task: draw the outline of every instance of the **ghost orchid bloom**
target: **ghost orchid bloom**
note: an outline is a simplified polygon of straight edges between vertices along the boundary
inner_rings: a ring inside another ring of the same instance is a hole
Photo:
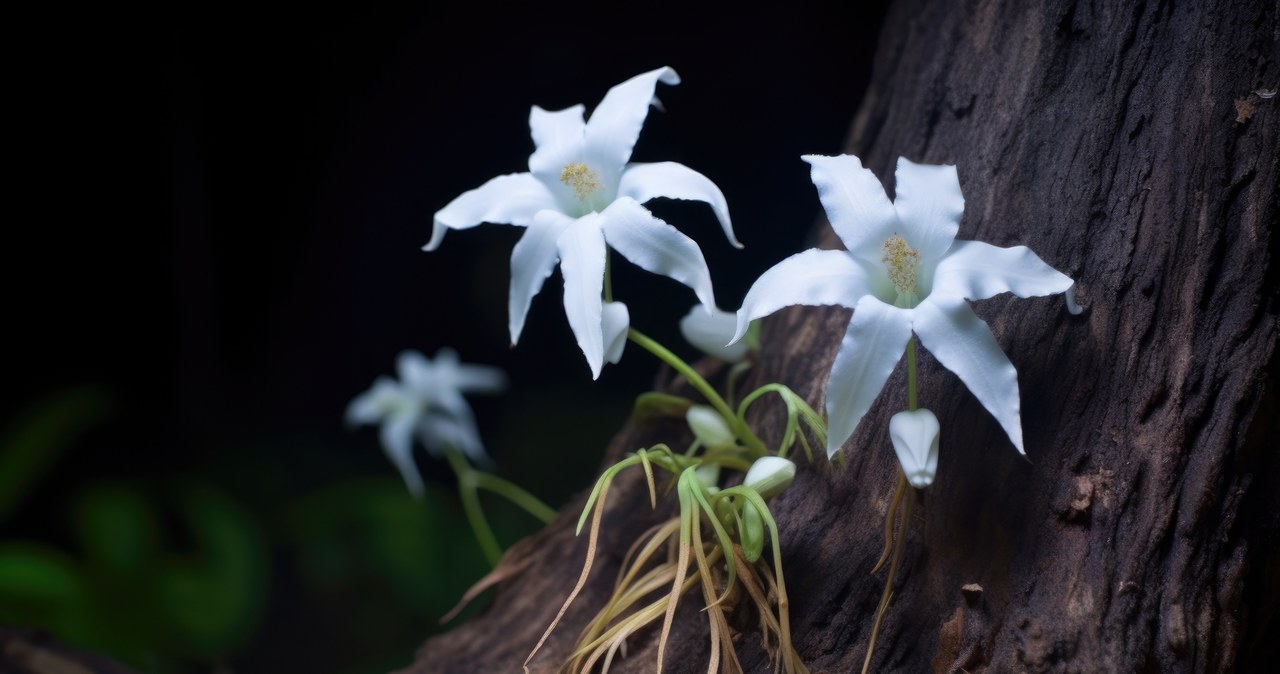
[[[750,321],[791,305],[839,305],[854,309],[827,383],[828,455],[833,455],[849,439],[895,367],[913,333],[943,366],[955,373],[1003,428],[1016,449],[1024,454],[1016,371],[987,326],[965,301],[985,299],[1006,291],[1023,298],[1068,292],[1073,280],[1049,266],[1025,246],[1002,248],[980,242],[955,239],[964,203],[955,166],[921,165],[899,158],[895,201],[890,202],[879,180],[852,155],[832,157],[810,155],[802,158],[812,166],[812,178],[834,230],[848,250],[809,250],[789,257],[764,273],[749,291],[738,314],[737,340],[744,334]]]
[[[650,213],[642,204],[658,197],[704,201],[711,206],[731,244],[741,247],[734,235],[723,194],[708,178],[677,162],[628,163],[658,83],[679,84],[675,70],[666,67],[644,73],[611,88],[587,121],[582,104],[555,112],[533,106],[529,122],[536,148],[528,161],[529,172],[499,176],[459,196],[435,214],[431,239],[423,249],[435,251],[449,229],[467,229],[485,222],[520,226],[527,229],[512,252],[508,326],[513,345],[518,342],[530,303],[558,263],[565,281],[564,304],[567,318],[595,378],[599,376],[610,342],[602,317],[604,306],[602,295],[607,245],[643,269],[670,277],[692,288],[701,302],[714,307],[711,277],[700,248],[693,240]]]
[[[935,415],[928,409],[916,410],[899,412],[890,419],[889,428],[890,438],[906,478],[914,488],[921,489],[931,485],[936,474],[938,460],[940,425]]]
[[[380,440],[389,458],[400,472],[409,490],[417,497],[423,492],[423,482],[412,456],[412,442],[415,431],[425,447],[436,457],[448,448],[462,452],[476,463],[488,463],[470,407],[463,397],[463,393],[498,393],[506,387],[506,376],[499,368],[460,363],[456,351],[445,348],[437,352],[434,363],[414,350],[403,351],[397,358],[398,380],[380,376],[369,389],[351,401],[344,415],[349,425],[381,424]]]

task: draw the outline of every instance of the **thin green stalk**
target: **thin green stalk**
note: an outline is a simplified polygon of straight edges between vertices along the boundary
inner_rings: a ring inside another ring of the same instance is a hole
[[[721,415],[732,426],[735,433],[756,456],[764,456],[767,452],[762,442],[741,419],[737,417],[727,403],[711,385],[689,365],[659,343],[633,328],[629,328],[628,339],[648,351],[674,369],[687,379]]]
[[[558,513],[539,499],[515,484],[503,478],[487,473],[471,469],[476,488],[484,489],[501,496],[522,509],[545,524],[551,523]]]
[[[464,511],[478,542],[491,566],[496,566],[502,556],[502,550],[483,512],[478,496],[475,472],[462,456],[455,450],[446,447],[445,451],[446,457],[458,479],[459,495],[464,507]]]
[[[915,411],[917,408],[917,357],[916,342],[913,335],[909,340],[907,347],[908,377],[908,405],[909,411]]]

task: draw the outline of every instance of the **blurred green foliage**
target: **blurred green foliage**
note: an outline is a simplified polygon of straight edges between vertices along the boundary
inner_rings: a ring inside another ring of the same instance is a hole
[[[372,674],[406,666],[426,635],[450,628],[437,622],[488,568],[448,481],[448,468],[422,455],[423,471],[434,476],[423,499],[414,499],[382,456],[338,446],[338,455],[354,455],[380,470],[373,476],[348,471],[335,478],[333,459],[298,462],[316,448],[306,441],[220,454],[216,464],[180,468],[179,474],[126,478],[77,472],[76,459],[93,437],[82,435],[111,416],[111,397],[99,389],[77,388],[54,395],[13,418],[0,438],[0,561],[0,625],[44,630],[71,644],[112,655],[141,672],[164,674],[208,671],[225,666],[245,671],[324,671],[339,674]],[[485,509],[501,541],[506,545],[538,528],[538,521],[499,498],[484,495]],[[500,425],[493,436],[518,468],[535,452],[517,446],[521,422],[540,429],[555,415],[547,414]],[[625,410],[619,408],[565,435],[588,449]],[[579,483],[560,474],[538,475],[531,474],[566,492]],[[457,620],[463,620],[485,603],[482,597]],[[321,474],[293,480],[298,470]],[[61,475],[51,490],[40,484]]]

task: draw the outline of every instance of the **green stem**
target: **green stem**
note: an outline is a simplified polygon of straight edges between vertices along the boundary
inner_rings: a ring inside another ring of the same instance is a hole
[[[556,511],[522,488],[503,478],[487,473],[471,469],[476,488],[484,489],[501,496],[522,509],[545,524],[551,523],[557,515]]]
[[[907,347],[908,379],[908,405],[909,411],[914,411],[918,408],[917,401],[917,357],[916,342],[913,335],[909,340]]]
[[[478,496],[475,472],[461,454],[452,448],[445,447],[446,457],[458,479],[459,495],[462,501],[465,513],[478,542],[491,566],[496,566],[502,555],[502,550],[484,514]]]
[[[731,426],[738,438],[758,457],[766,455],[767,451],[763,444],[746,423],[739,418],[714,388],[690,366],[677,356],[657,342],[631,327],[628,333],[629,340],[648,351],[680,373],[721,415]]]

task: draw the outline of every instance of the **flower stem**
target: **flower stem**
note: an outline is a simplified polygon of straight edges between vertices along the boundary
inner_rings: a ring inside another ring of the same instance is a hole
[[[457,450],[446,446],[445,455],[458,480],[459,494],[466,516],[480,546],[491,566],[496,566],[502,555],[502,550],[483,512],[478,496],[475,476],[476,472]]]
[[[767,452],[763,444],[745,422],[734,413],[727,403],[711,385],[687,363],[659,343],[631,327],[628,332],[628,339],[639,346],[645,349],[680,373],[721,415],[731,427],[735,434],[757,457],[764,456]]]
[[[914,335],[909,340],[907,347],[908,379],[908,407],[909,411],[917,411],[917,356],[916,341]]]
[[[551,523],[557,515],[556,511],[524,489],[505,479],[488,473],[472,469],[472,475],[476,487],[501,496],[528,513],[545,524]]]

